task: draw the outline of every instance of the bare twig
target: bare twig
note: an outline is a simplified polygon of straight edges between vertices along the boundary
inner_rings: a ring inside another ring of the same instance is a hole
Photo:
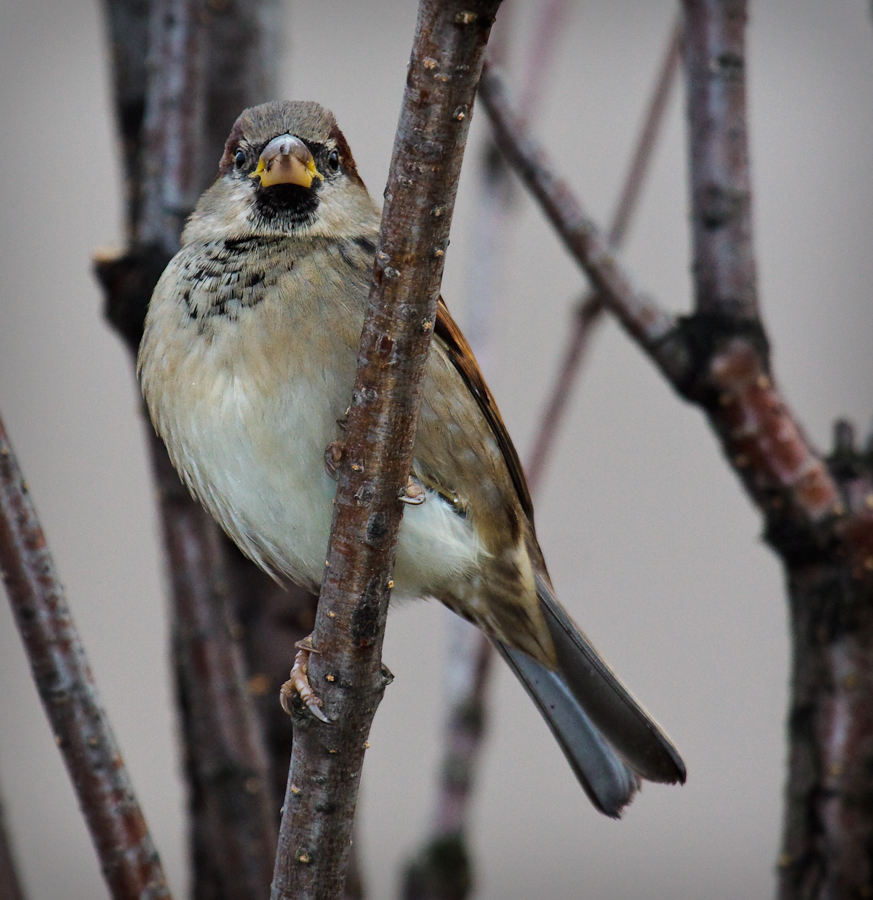
[[[388,679],[380,661],[393,558],[402,505],[398,501],[410,472],[421,381],[436,317],[437,300],[462,157],[487,38],[500,0],[471,1],[422,0],[389,176],[382,227],[349,422],[331,538],[314,635],[315,654],[309,674],[320,693],[332,726],[301,720],[296,727],[272,898],[327,900],[340,895],[367,733]]]
[[[512,112],[501,79],[490,70],[483,76],[480,96],[500,136],[500,147],[552,221],[562,240],[600,293],[606,305],[677,390],[704,409],[723,444],[724,451],[758,508],[768,517],[768,539],[782,552],[780,533],[795,542],[802,539],[817,548],[822,538],[818,528],[839,510],[839,491],[820,457],[809,446],[797,422],[771,380],[768,359],[759,350],[767,345],[758,323],[727,322],[702,312],[689,318],[674,317],[633,287],[632,281],[608,249],[605,237],[586,215],[567,184],[557,176],[543,149],[531,138],[522,119]]]
[[[0,421],[0,569],[43,704],[74,785],[112,897],[118,900],[171,897],[161,865],[97,691],[81,641],[75,628],[29,493],[4,429]]]
[[[595,329],[601,320],[604,307],[599,295],[593,292],[585,296],[574,310],[574,319],[570,334],[553,388],[547,401],[525,470],[531,491],[535,493],[539,486],[547,463],[566,413],[574,386]]]
[[[24,892],[18,876],[13,853],[10,844],[2,803],[0,801],[0,900],[24,900]]]
[[[588,217],[566,182],[557,176],[543,148],[534,141],[523,118],[512,110],[502,78],[493,69],[487,68],[481,83],[480,96],[497,134],[499,147],[523,181],[540,203],[570,252],[584,270],[594,286],[629,332],[673,381],[680,381],[689,362],[670,344],[664,341],[676,331],[677,319],[661,309],[649,298],[636,291],[629,278],[612,255],[606,238]]]
[[[678,21],[672,30],[655,82],[644,119],[610,226],[608,243],[616,249],[621,247],[638,203],[678,70],[681,56],[682,23]],[[573,388],[583,363],[592,336],[602,318],[604,306],[598,294],[586,294],[580,301],[575,312],[574,321],[555,384],[546,406],[526,468],[529,483],[534,493],[540,481],[565,414]]]
[[[524,88],[520,102],[521,114],[531,122],[535,118],[534,114],[542,99],[546,82],[546,76],[550,68],[571,5],[569,0],[549,0],[539,5],[537,12],[537,19],[522,81]],[[490,55],[488,60],[495,65],[500,65],[502,61]]]

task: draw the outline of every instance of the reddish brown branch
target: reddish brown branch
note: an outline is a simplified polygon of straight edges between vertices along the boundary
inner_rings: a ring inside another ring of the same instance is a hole
[[[333,526],[313,639],[319,653],[311,660],[310,675],[333,725],[302,719],[297,723],[272,897],[323,900],[340,896],[366,738],[387,679],[380,660],[394,551],[402,507],[398,501],[410,472],[421,381],[429,349],[459,173],[486,42],[500,0],[476,0],[472,2],[421,0],[386,194],[381,233],[346,438],[346,460],[341,471]]]
[[[810,446],[774,384],[769,369],[767,340],[758,318],[745,109],[745,0],[684,0],[694,263],[698,327],[695,334],[710,350],[700,386],[710,396],[710,414],[732,463],[767,518],[767,537],[786,563],[793,624],[793,668],[789,739],[789,764],[783,850],[780,860],[779,896],[785,900],[832,897],[859,897],[870,893],[873,876],[873,722],[870,703],[873,676],[873,458],[855,450],[851,427],[838,424],[834,452],[826,464]]]
[[[0,569],[43,704],[74,785],[113,899],[170,898],[164,874],[113,734],[101,704],[84,650],[74,625],[27,487],[0,421]]]

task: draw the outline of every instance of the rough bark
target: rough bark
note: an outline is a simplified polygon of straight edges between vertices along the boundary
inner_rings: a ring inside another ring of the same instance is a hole
[[[409,476],[421,381],[436,317],[436,307],[460,167],[487,38],[500,0],[469,2],[422,0],[386,192],[381,232],[351,407],[330,543],[313,641],[318,653],[311,658],[310,679],[332,724],[326,725],[301,714],[297,719],[272,897],[323,900],[340,896],[367,734],[389,676],[380,661],[394,553],[402,506],[399,500]]]
[[[43,705],[75,789],[93,841],[109,891],[114,900],[128,900],[170,898],[165,876],[114,736],[101,703],[86,655],[72,618],[25,481],[0,420],[0,570]]]

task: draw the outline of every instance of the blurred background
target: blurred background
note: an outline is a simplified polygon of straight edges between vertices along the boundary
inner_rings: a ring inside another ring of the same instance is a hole
[[[576,897],[758,898],[772,894],[780,841],[788,655],[785,601],[780,566],[760,538],[760,523],[699,414],[679,400],[618,328],[609,323],[598,336],[537,501],[537,528],[558,593],[620,675],[670,733],[686,759],[690,777],[683,789],[647,785],[619,824],[591,809],[535,708],[500,664],[472,837],[482,900]],[[122,240],[122,201],[101,8],[67,0],[0,0],[0,115],[6,137],[0,188],[0,408],[38,506],[103,696],[177,897],[187,887],[184,809],[169,672],[162,561],[132,360],[101,318],[101,294],[91,274],[91,253]],[[866,435],[873,412],[873,25],[867,0],[757,0],[751,3],[748,73],[755,232],[761,300],[780,385],[817,447],[829,447],[833,419],[848,415]],[[575,0],[564,26],[537,115],[537,131],[597,221],[607,222],[676,10],[668,0]],[[376,717],[362,785],[360,843],[369,898],[393,897],[400,863],[419,845],[429,822],[443,711],[441,674],[448,614],[435,603],[417,603],[392,612],[383,657],[396,677]],[[378,197],[385,182],[416,13],[412,1],[287,3],[288,30],[279,81],[282,97],[318,100],[335,111],[372,193]],[[38,700],[7,605],[0,604],[0,790],[28,897],[88,900],[106,896],[94,853]],[[523,459],[529,450],[584,280],[520,188],[500,263],[486,374]],[[688,310],[690,291],[683,94],[675,91],[645,194],[622,256],[640,284],[672,310]],[[460,323],[468,322],[477,254],[473,236],[485,116],[474,119],[442,292]],[[519,83],[538,3],[512,0],[508,56]]]

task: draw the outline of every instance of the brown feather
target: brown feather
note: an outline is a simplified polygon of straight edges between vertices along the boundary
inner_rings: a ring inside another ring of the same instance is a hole
[[[533,506],[530,492],[519,457],[500,414],[493,396],[486,383],[470,346],[460,329],[451,316],[442,297],[440,296],[434,335],[442,341],[453,364],[462,377],[483,413],[501,450],[522,508],[533,530]]]

